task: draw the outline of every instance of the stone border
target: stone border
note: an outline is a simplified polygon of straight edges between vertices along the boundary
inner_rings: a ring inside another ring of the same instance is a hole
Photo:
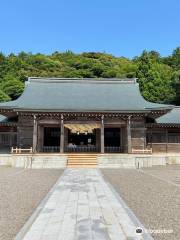
[[[142,230],[143,228],[143,234],[140,236],[142,236],[144,240],[151,240],[155,239],[147,232],[147,230],[135,215],[133,212],[128,206],[125,202],[121,197],[119,194],[110,183],[106,181],[101,171],[99,169],[99,172],[102,177],[111,190],[114,194],[117,199],[123,207],[130,218],[134,224],[138,229],[139,226]]]
[[[30,228],[44,207],[51,195],[56,188],[58,186],[59,182],[64,175],[65,173],[65,168],[64,171],[61,176],[60,176],[56,182],[40,203],[35,209],[34,211],[29,218],[22,227],[14,239],[15,240],[23,240],[23,239]]]

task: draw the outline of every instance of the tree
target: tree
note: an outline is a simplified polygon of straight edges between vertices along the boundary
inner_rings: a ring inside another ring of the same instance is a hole
[[[145,51],[144,51],[137,61],[138,65],[136,76],[140,85],[140,89],[145,99],[149,101],[163,103],[167,103],[172,102],[175,96],[175,92],[172,86],[172,69],[164,64],[158,63],[153,57],[153,61],[152,59],[152,55]]]
[[[8,96],[13,99],[17,98],[23,91],[24,83],[28,76],[47,77],[68,77],[103,78],[101,77],[110,78],[127,78],[138,77],[140,87],[142,94],[148,101],[180,104],[179,100],[180,90],[179,80],[177,80],[180,69],[180,47],[177,47],[169,57],[161,57],[159,53],[155,51],[151,51],[149,52],[145,51],[139,56],[133,59],[132,60],[124,57],[116,57],[110,54],[99,52],[85,52],[81,54],[76,54],[70,51],[62,52],[55,52],[51,55],[47,55],[38,53],[36,54],[21,52],[17,54],[12,53],[8,55],[0,54],[0,89]]]
[[[175,94],[174,103],[178,105],[180,105],[180,70],[176,72],[175,71],[172,78],[173,82],[172,80],[172,85],[175,90]]]
[[[20,96],[22,93],[24,89],[24,84],[20,81],[11,76],[6,76],[3,80],[2,84],[1,85],[1,90],[8,96],[13,100]]]
[[[0,91],[0,102],[4,102],[12,100],[11,99],[11,98],[1,90]]]
[[[170,66],[174,69],[176,70],[174,71],[180,70],[180,47],[177,47],[173,52],[171,56],[165,57],[161,60],[166,64]]]

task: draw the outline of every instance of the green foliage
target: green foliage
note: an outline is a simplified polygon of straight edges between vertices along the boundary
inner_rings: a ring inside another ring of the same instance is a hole
[[[18,80],[12,76],[11,75],[7,75],[7,77],[6,75],[1,83],[1,90],[8,96],[12,99],[16,99],[17,97],[21,95],[24,89],[24,84],[19,80]]]
[[[1,90],[0,91],[0,102],[10,101],[11,100],[10,97]]]
[[[171,56],[167,57],[166,57],[162,59],[164,63],[172,67],[176,70],[180,70],[180,47],[176,48],[173,52]]]
[[[144,51],[140,56],[133,59],[132,60],[124,57],[116,57],[110,54],[97,52],[85,52],[81,54],[76,54],[71,51],[61,52],[55,52],[50,55],[46,55],[38,53],[36,54],[22,52],[17,55],[13,54],[13,53],[7,56],[0,52],[0,101],[14,100],[21,94],[24,88],[24,82],[28,76],[47,77],[96,78],[127,78],[137,77],[142,94],[147,100],[155,102],[172,103],[180,104],[180,46],[173,51],[172,56],[165,57],[161,57],[159,53],[155,51],[148,52]]]
[[[172,68],[162,63],[160,63],[158,54],[152,56],[152,52],[148,53],[149,52],[144,51],[137,61],[138,68],[137,69],[136,75],[139,80],[140,88],[142,94],[148,101],[155,102],[165,103],[172,102],[175,97],[175,92],[172,86],[172,77],[173,73]]]
[[[180,105],[180,70],[175,72],[174,73],[172,79],[173,84],[172,84],[176,94],[174,99],[174,103],[178,105]]]

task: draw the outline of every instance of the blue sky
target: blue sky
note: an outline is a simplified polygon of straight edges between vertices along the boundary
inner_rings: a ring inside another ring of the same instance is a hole
[[[6,54],[12,52],[17,53],[21,51],[32,52],[51,53],[55,51],[60,51],[71,50],[77,53],[88,51],[98,51],[110,53],[117,56],[133,57],[140,54],[144,49],[149,50],[156,50],[160,52],[162,56],[171,54],[172,50],[180,45],[180,0],[83,0],[0,0],[0,50]]]

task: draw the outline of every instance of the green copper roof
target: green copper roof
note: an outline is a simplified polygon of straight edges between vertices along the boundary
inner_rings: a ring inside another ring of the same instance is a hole
[[[12,108],[15,110],[24,110],[47,111],[110,111],[143,111],[165,109],[173,108],[167,105],[152,103],[145,100],[141,95],[139,89],[139,85],[137,84],[135,79],[78,79],[38,78],[29,78],[23,93],[17,100],[0,104],[0,108]]]
[[[16,126],[17,122],[17,118],[16,117],[14,118],[9,118],[5,116],[1,115],[0,116],[0,125],[3,126]]]
[[[171,110],[171,111],[164,115],[156,119],[157,124],[158,123],[165,124],[180,124],[180,107],[175,107],[175,108]]]
[[[0,123],[7,122],[8,122],[8,118],[6,116],[0,115]]]

